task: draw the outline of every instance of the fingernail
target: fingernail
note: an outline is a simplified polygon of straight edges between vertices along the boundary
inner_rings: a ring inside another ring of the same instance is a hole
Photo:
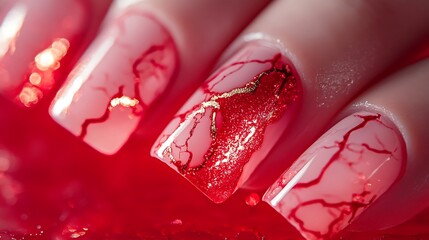
[[[85,1],[77,1],[73,0],[57,1],[40,0],[40,1],[21,0],[17,1],[5,1],[0,11],[0,94],[24,107],[31,107],[37,104],[51,90],[58,78],[61,66],[66,57],[70,58],[77,50],[82,38],[81,34],[85,30],[84,25],[88,15],[88,10]]]
[[[64,85],[51,105],[50,113],[54,120],[95,149],[105,154],[114,154],[122,147],[136,128],[139,121],[144,115],[146,110],[162,93],[172,78],[177,64],[177,55],[175,46],[171,37],[167,30],[160,24],[156,18],[144,11],[141,5],[133,5],[123,10],[119,16],[111,20],[83,57],[69,76]]]
[[[152,155],[162,160],[186,178],[214,202],[223,202],[235,192],[246,180],[254,169],[262,160],[273,146],[287,126],[297,109],[297,103],[301,96],[301,90],[296,72],[277,46],[267,42],[254,42],[248,44],[221,67],[201,86],[181,109],[156,142],[152,150]]]
[[[397,128],[385,117],[377,113],[361,112],[345,118],[328,131],[305,152],[278,180],[265,194],[264,200],[268,203],[294,226],[298,229],[307,240],[324,239],[329,239],[346,227],[368,207],[375,201],[401,176],[405,166],[405,149],[403,140]]]

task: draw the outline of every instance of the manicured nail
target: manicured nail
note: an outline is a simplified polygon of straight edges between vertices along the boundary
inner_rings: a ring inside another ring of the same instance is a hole
[[[62,1],[42,0],[38,1],[24,0],[4,1],[0,12],[0,93],[15,102],[26,107],[31,107],[38,103],[52,88],[58,80],[58,74],[61,70],[61,64],[66,57],[70,58],[79,48],[88,14],[87,3],[83,0],[68,0]]]
[[[345,118],[328,131],[305,152],[278,180],[267,192],[263,199],[268,203],[300,231],[303,236],[309,240],[329,239],[346,227],[369,206],[375,201],[401,176],[405,166],[405,149],[402,137],[398,130],[387,118],[377,114],[366,112],[361,112]]]
[[[236,54],[209,78],[195,93],[181,109],[156,142],[152,150],[152,155],[162,160],[186,178],[205,194],[214,202],[222,202],[232,195],[249,176],[254,169],[262,160],[275,143],[287,126],[297,109],[297,103],[301,96],[301,90],[296,72],[277,46],[267,42],[254,42],[248,44]]]
[[[149,14],[139,5],[133,5],[123,11],[118,17],[110,21],[103,31],[90,47],[70,75],[51,106],[50,113],[54,120],[95,149],[105,154],[114,154],[121,148],[135,130],[139,121],[144,115],[147,108],[161,95],[172,78],[178,62],[176,50],[173,40],[168,32],[155,17]]]

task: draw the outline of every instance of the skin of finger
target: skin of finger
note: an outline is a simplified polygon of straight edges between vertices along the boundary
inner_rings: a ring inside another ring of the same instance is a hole
[[[87,3],[91,10],[91,16],[92,20],[87,23],[87,29],[96,29],[93,31],[87,31],[91,34],[87,34],[86,37],[87,41],[91,41],[95,36],[98,32],[99,31],[94,31],[99,29],[102,24],[104,19],[110,8],[112,4],[112,0],[99,1],[97,0],[91,0],[87,2]]]
[[[89,6],[90,5],[92,10],[91,14],[94,19],[98,19],[100,22],[105,16],[105,15],[109,8],[112,4],[112,0],[96,1],[98,0],[92,0],[88,1]],[[88,23],[90,25],[95,23]]]
[[[136,133],[137,138],[156,138],[161,132],[161,127],[165,126],[172,116],[184,102],[209,74],[218,57],[226,47],[244,28],[270,1],[268,0],[255,0],[250,3],[246,0],[230,1],[226,0],[216,1],[212,0],[208,1],[201,1],[195,0],[191,1],[183,0],[176,1],[164,0],[158,0],[154,1],[146,1],[148,11],[152,13],[162,22],[172,35],[175,41],[179,56],[179,68],[171,84],[158,102],[155,102],[141,123]],[[146,131],[149,127],[152,131]]]
[[[246,185],[247,188],[265,188],[274,182],[277,177],[327,128],[328,123],[350,100],[402,58],[414,47],[424,42],[428,37],[429,16],[424,9],[429,9],[429,1],[415,1],[408,5],[399,0],[389,1],[319,1],[309,0],[303,1],[291,0],[273,2],[243,33],[243,40],[252,33],[260,32],[282,42],[289,56],[301,77],[303,88],[303,99],[301,109],[277,145],[260,165],[255,170]]]
[[[353,230],[366,230],[381,229],[393,226],[401,223],[416,215],[420,211],[429,207],[429,166],[428,162],[429,156],[429,129],[427,125],[429,121],[429,97],[427,93],[429,86],[428,78],[429,74],[429,58],[403,70],[384,80],[359,97],[352,106],[345,112],[352,112],[364,108],[376,109],[386,112],[396,124],[403,135],[407,151],[407,164],[404,176],[362,214],[351,227]]]

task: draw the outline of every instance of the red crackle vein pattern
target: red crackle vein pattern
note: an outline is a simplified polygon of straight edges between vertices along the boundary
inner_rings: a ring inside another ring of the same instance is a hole
[[[141,117],[143,110],[148,106],[143,100],[141,96],[140,89],[140,84],[142,80],[142,75],[138,66],[146,64],[151,66],[148,68],[158,69],[162,71],[167,71],[167,66],[157,60],[157,56],[163,53],[169,45],[168,42],[162,45],[155,45],[150,47],[137,59],[136,59],[132,65],[132,71],[134,78],[133,85],[134,91],[134,95],[131,97],[124,95],[124,85],[119,86],[117,92],[112,96],[108,102],[104,112],[100,117],[87,119],[82,124],[81,132],[78,137],[82,139],[85,137],[88,131],[88,127],[92,124],[98,124],[107,121],[113,108],[118,106],[132,108],[132,114],[136,117]],[[107,89],[101,87],[97,89],[107,93]],[[156,75],[156,71],[153,71],[153,74]],[[158,78],[161,76],[157,76]]]
[[[105,154],[111,155],[119,151],[133,133],[146,112],[172,82],[179,60],[174,40],[166,28],[151,15],[145,12],[143,5],[137,4],[129,7],[116,17],[112,19],[105,26],[68,77],[67,82],[58,93],[50,109],[50,114],[57,122],[93,148]]]
[[[401,159],[401,149],[394,135],[394,143],[386,147],[383,141],[387,134],[381,140],[379,136],[387,132],[395,135],[395,129],[382,122],[380,114],[372,114],[366,115],[359,114],[352,116],[362,120],[343,134],[341,140],[335,140],[333,145],[317,145],[316,149],[309,148],[311,153],[302,155],[309,159],[314,158],[306,164],[319,164],[313,161],[319,161],[316,151],[332,151],[327,161],[319,165],[316,170],[308,168],[302,162],[298,163],[300,169],[296,172],[294,166],[280,178],[278,182],[269,190],[264,198],[289,220],[307,239],[329,239],[348,225],[381,194],[397,180],[403,171],[403,164]],[[374,138],[371,144],[353,139],[352,135],[364,131],[372,131]],[[295,181],[291,175],[300,175],[300,171],[307,168],[306,172],[312,172],[312,180],[300,180],[292,186],[287,185]],[[391,175],[385,178],[378,176],[372,177],[377,174],[383,174],[384,170],[380,170],[391,161],[395,161]],[[347,172],[342,175],[338,173],[340,165],[347,168]],[[365,129],[370,123],[377,127],[379,131]],[[344,181],[350,185],[335,184],[335,181]],[[348,176],[353,180],[341,179],[342,176]],[[318,218],[324,219],[317,223],[314,219]],[[336,171],[339,179],[334,179]],[[283,189],[287,189],[287,193],[282,193]],[[378,146],[371,146],[374,142]],[[386,184],[382,187],[378,184]],[[369,167],[363,165],[371,165]]]
[[[292,103],[296,101],[300,95],[295,76],[281,54],[276,54],[270,59],[263,60],[253,59],[234,62],[223,67],[210,79],[201,88],[205,98],[203,102],[193,106],[190,110],[177,116],[180,124],[172,134],[163,137],[158,146],[158,155],[174,164],[179,172],[215,202],[222,202],[234,192],[242,173],[243,169],[251,157],[261,146],[267,126],[279,120]],[[220,92],[213,90],[217,85],[228,77],[242,70],[243,66],[250,64],[269,64],[268,69],[253,77],[243,86],[224,92]],[[210,141],[208,149],[203,155],[202,159],[195,159],[194,153],[190,149],[191,141],[196,133],[198,126],[208,119],[210,123],[203,128],[210,136]],[[182,133],[185,124],[187,129],[183,141],[174,139],[177,132]]]

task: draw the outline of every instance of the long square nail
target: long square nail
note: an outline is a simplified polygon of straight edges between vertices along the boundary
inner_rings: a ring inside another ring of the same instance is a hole
[[[405,165],[404,144],[401,134],[389,119],[377,113],[360,112],[345,118],[328,131],[305,152],[278,180],[266,193],[263,199],[275,209],[293,225],[307,240],[329,239],[346,227],[368,207],[382,195],[402,174]]]
[[[253,42],[246,45],[221,67],[201,86],[181,109],[156,142],[152,150],[152,155],[162,160],[182,175],[215,202],[223,202],[237,190],[247,179],[256,166],[261,162],[283,132],[295,114],[301,95],[301,90],[297,74],[278,46],[267,42]]]
[[[111,19],[100,35],[93,43],[67,79],[66,83],[59,92],[50,109],[50,113],[54,120],[95,149],[105,154],[114,154],[123,146],[135,129],[148,108],[163,92],[172,78],[177,64],[177,55],[175,45],[169,33],[154,16],[147,13],[138,3],[127,8],[116,19]]]

